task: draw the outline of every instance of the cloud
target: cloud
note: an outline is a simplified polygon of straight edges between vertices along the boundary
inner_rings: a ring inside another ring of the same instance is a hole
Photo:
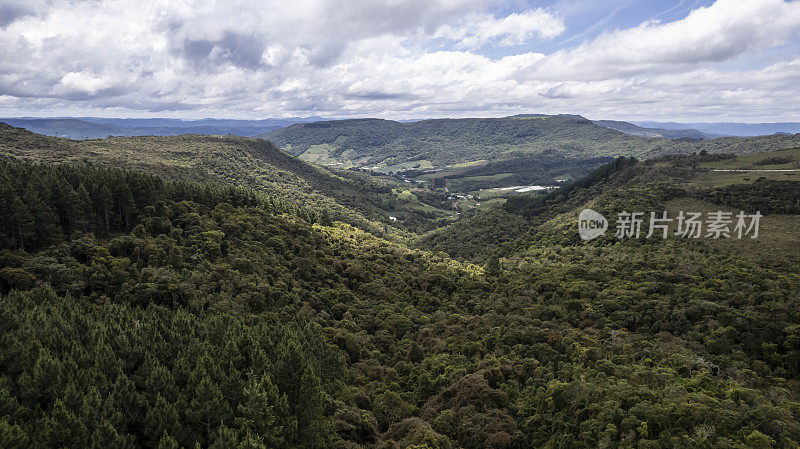
[[[142,0],[53,0],[34,2],[0,0],[2,11],[10,11],[0,28],[0,115],[175,114],[181,116],[258,117],[292,115],[417,117],[497,115],[536,111],[571,112],[606,118],[677,118],[707,114],[800,119],[795,99],[800,97],[800,64],[791,50],[799,45],[800,3],[775,0],[722,0],[669,23],[649,22],[609,32],[573,47],[545,54],[540,47],[568,31],[557,7],[509,11],[507,2],[475,0],[350,0],[258,1],[191,0],[154,2]],[[787,43],[791,49],[763,60],[756,56]]]
[[[78,94],[78,96],[92,96],[96,95],[100,92],[107,90],[113,87],[115,83],[110,77],[104,76],[98,76],[94,74],[83,72],[69,72],[64,75],[55,86],[55,90],[63,92],[68,95],[73,94]]]
[[[562,33],[565,29],[563,20],[540,8],[535,10],[529,10],[519,13],[513,13],[507,16],[499,18],[489,15],[483,15],[477,14],[469,16],[456,25],[443,25],[436,30],[433,37],[458,41],[457,48],[477,48],[490,42],[495,42],[501,46],[511,46],[523,44],[534,38],[550,39]]]
[[[36,15],[40,11],[44,9],[44,2],[40,0],[3,0],[0,4],[0,29],[16,21],[27,17]]]
[[[569,79],[588,80],[658,71],[680,71],[697,64],[724,62],[739,56],[761,52],[789,42],[796,37],[800,27],[800,2],[787,2],[780,0],[719,0],[712,5],[694,10],[684,19],[668,23],[649,21],[632,28],[606,33],[574,49],[555,52],[527,75],[540,79]]]
[[[222,66],[229,64],[239,68],[256,69],[262,64],[262,54],[266,50],[265,43],[255,35],[242,34],[232,31],[225,31],[218,40],[189,40],[182,43],[180,50],[182,56],[197,66],[201,66],[205,69]]]

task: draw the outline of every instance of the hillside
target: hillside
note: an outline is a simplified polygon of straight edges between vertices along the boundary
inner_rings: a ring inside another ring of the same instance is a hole
[[[384,208],[392,206],[394,198],[388,185],[363,174],[347,171],[333,171],[303,162],[280,150],[267,140],[232,136],[204,136],[200,135],[124,137],[79,141],[43,136],[0,123],[0,153],[17,160],[36,162],[84,164],[94,166],[126,168],[172,179],[222,182],[254,189],[293,204],[304,205],[318,212],[326,210],[338,219],[365,224],[367,220],[386,220]]]
[[[746,180],[747,189],[720,197],[749,210],[753,199],[773,198],[764,240],[720,242],[669,240],[615,242],[610,236],[585,244],[576,239],[574,211],[587,203],[609,215],[622,209],[696,207],[719,199],[714,186],[707,196],[676,196],[673,187],[690,188],[709,164],[732,163],[718,156],[685,156],[640,163],[619,159],[570,187],[541,200],[521,196],[501,212],[516,218],[504,229],[491,228],[488,238],[512,232],[511,244],[501,244],[486,264],[477,265],[381,239],[343,222],[319,221],[280,197],[215,183],[177,181],[106,167],[0,162],[0,328],[0,447],[14,447],[413,448],[618,447],[794,447],[800,439],[798,422],[800,286],[794,255],[798,244],[795,190],[771,184],[785,180]],[[89,154],[85,146],[34,136],[55,159]],[[152,149],[129,145],[127,157],[138,162],[167,151],[151,139]],[[745,160],[749,164],[792,164],[785,154]],[[225,155],[242,149],[211,140]],[[6,142],[2,154],[27,153]],[[101,146],[93,146],[94,157],[108,162]]]
[[[297,124],[265,134],[264,137],[302,159],[329,164],[341,164],[345,166],[374,167],[378,170],[389,171],[418,168],[440,168],[447,165],[479,160],[503,160],[527,154],[540,154],[546,151],[576,159],[603,156],[633,156],[644,158],[670,154],[690,154],[694,152],[725,153],[759,152],[800,146],[800,136],[773,136],[744,139],[711,139],[707,140],[652,138],[634,136],[596,124],[580,116],[559,115],[555,116],[526,116],[478,119],[439,119],[405,123],[375,119],[343,120]]]
[[[576,244],[580,242],[575,226],[579,210],[590,207],[610,217],[634,206],[644,211],[664,211],[674,202],[696,205],[700,210],[708,210],[714,204],[722,208],[740,208],[751,212],[758,210],[771,216],[765,219],[767,223],[786,220],[774,216],[786,216],[793,224],[800,214],[800,148],[743,155],[680,155],[666,156],[637,163],[623,157],[601,167],[586,177],[548,193],[514,195],[501,205],[422,236],[419,241],[422,247],[446,252],[457,257],[483,262],[493,255],[512,255],[532,245],[551,244]],[[796,237],[790,232],[782,232],[775,228],[773,234],[762,238],[758,243],[771,242],[782,256],[800,262],[800,252],[782,247]],[[753,245],[744,245],[746,255],[775,256],[774,252],[753,249]],[[607,237],[604,243],[614,242],[613,237]],[[507,223],[514,223],[510,230]]]

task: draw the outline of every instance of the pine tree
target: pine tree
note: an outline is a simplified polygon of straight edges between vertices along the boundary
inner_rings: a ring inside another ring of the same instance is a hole
[[[176,440],[169,435],[165,430],[158,443],[157,449],[179,449],[179,446]]]
[[[321,385],[321,381],[310,366],[306,366],[301,375],[299,396],[297,400],[297,409],[298,439],[300,443],[307,447],[329,447],[332,442],[332,427],[324,412],[324,395]]]
[[[244,389],[244,402],[239,405],[237,412],[239,416],[236,420],[237,427],[245,429],[260,436],[268,447],[276,448],[285,446],[286,442],[284,438],[286,432],[294,430],[291,423],[287,423],[288,418],[288,403],[285,395],[280,395],[277,388],[272,382],[268,375],[258,379],[251,374]]]
[[[167,433],[177,434],[179,427],[179,418],[178,413],[174,405],[169,403],[158,393],[156,400],[155,405],[147,411],[145,419],[147,434],[153,437]]]
[[[237,447],[237,449],[264,449],[271,448],[273,446],[265,445],[261,438],[249,432],[247,432],[241,442]]]
[[[39,447],[53,447],[84,448],[88,446],[88,432],[84,424],[76,417],[74,413],[66,408],[61,400],[56,401],[50,414],[41,420],[37,426],[38,432],[37,440]]]
[[[128,231],[133,227],[138,210],[131,190],[127,184],[124,184],[121,188],[118,201],[119,207],[118,213],[121,229]]]
[[[24,448],[29,447],[30,439],[23,429],[18,425],[9,423],[6,417],[0,418],[0,447],[5,448]]]
[[[99,235],[106,235],[110,232],[113,215],[113,198],[111,190],[109,189],[107,185],[103,184],[99,192],[97,207],[98,215],[100,219],[100,227],[98,231]]]
[[[219,388],[211,379],[208,375],[204,375],[195,388],[194,396],[191,400],[189,406],[188,414],[194,422],[202,426],[204,431],[205,441],[208,441],[212,435],[212,427],[217,425],[231,416],[230,407],[224,398]]]
[[[92,442],[91,449],[98,449],[121,448],[125,447],[126,443],[126,439],[119,435],[115,428],[106,420],[102,419],[97,427],[92,434],[91,441]]]
[[[60,239],[60,229],[57,218],[53,211],[40,197],[35,188],[33,183],[29,183],[23,197],[23,201],[30,212],[33,219],[34,247],[39,248],[46,246]]]
[[[29,210],[19,197],[13,197],[11,204],[11,217],[10,222],[12,234],[17,243],[17,247],[24,250],[30,243],[35,234],[34,225],[34,219]]]
[[[221,424],[214,435],[212,443],[209,447],[209,449],[228,449],[237,447],[239,443],[239,438],[236,431],[223,424]]]
[[[82,182],[75,191],[72,201],[74,205],[75,221],[73,232],[75,230],[79,230],[83,232],[96,232],[95,225],[95,211],[92,205],[92,200],[87,189]]]

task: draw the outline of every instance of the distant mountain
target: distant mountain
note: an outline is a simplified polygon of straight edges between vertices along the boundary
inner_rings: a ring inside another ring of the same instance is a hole
[[[632,122],[637,125],[650,128],[660,128],[670,130],[683,130],[692,129],[700,131],[704,133],[714,134],[720,136],[757,136],[777,134],[793,134],[800,133],[800,123],[796,122],[770,123],[736,123],[732,122],[712,123],[705,122],[693,123],[659,122],[649,121],[642,122]]]
[[[73,117],[76,119],[96,123],[114,124],[118,126],[140,128],[144,127],[151,128],[225,128],[233,129],[266,128],[275,129],[297,123],[323,120],[323,117],[314,116],[310,117],[272,118],[256,120],[226,119],[219,119],[209,118],[194,120],[190,120],[159,118],[110,118],[88,117]]]
[[[602,156],[624,152],[644,151],[640,144],[623,133],[596,125],[581,116],[529,116],[498,118],[432,119],[408,123],[379,119],[355,119],[297,124],[261,135],[303,159],[314,160],[323,157],[327,161],[359,166],[376,165],[387,167],[405,165],[438,166],[482,159],[492,160],[505,159],[512,153],[535,154],[549,151],[574,156]]]
[[[600,126],[618,130],[627,134],[642,137],[660,137],[672,139],[686,138],[697,139],[706,139],[720,137],[720,135],[705,133],[695,129],[687,128],[672,129],[651,127],[638,126],[630,122],[609,120],[595,120],[594,123]]]
[[[112,124],[96,123],[75,119],[50,119],[28,118],[15,119],[13,118],[2,118],[1,121],[12,126],[23,128],[35,133],[56,137],[64,137],[74,139],[78,139],[101,138],[113,135],[123,135],[127,130],[130,134],[133,129],[117,126]]]
[[[586,119],[582,116],[577,114],[554,114],[556,115],[544,114],[539,113],[537,114],[517,114],[506,118],[535,118],[558,117],[566,117],[578,119]]]
[[[299,122],[316,120],[320,117],[253,120],[204,119],[200,120],[187,120],[156,118],[134,119],[124,119],[89,117],[67,118],[27,118],[0,118],[1,122],[37,133],[57,137],[62,137],[79,140],[86,139],[105,138],[111,136],[140,136],[149,135],[164,136],[186,134],[217,135],[234,135],[249,137],[261,134]]]
[[[724,138],[699,140],[708,136],[698,131],[682,131],[670,134],[673,138],[634,135],[595,123],[581,116],[532,114],[502,118],[431,119],[407,123],[378,119],[354,119],[296,124],[261,135],[287,151],[305,160],[331,165],[374,167],[388,171],[416,168],[426,169],[479,160],[497,161],[514,159],[522,156],[544,154],[575,158],[587,158],[609,156],[631,156],[646,158],[669,154],[689,154],[704,151],[711,153],[748,153],[800,146],[800,136],[773,136],[749,138]],[[650,131],[635,125],[621,126],[626,122],[615,122],[615,126],[644,133],[659,133],[660,130]]]

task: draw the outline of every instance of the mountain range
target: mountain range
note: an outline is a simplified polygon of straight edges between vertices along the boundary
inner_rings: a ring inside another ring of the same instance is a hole
[[[295,124],[322,121],[321,117],[272,118],[256,120],[214,119],[188,120],[160,118],[133,118],[63,117],[44,118],[36,117],[14,117],[10,118],[0,118],[0,122],[27,129],[40,134],[75,139],[90,139],[114,136],[172,135],[187,134],[222,135],[230,134],[248,137],[252,137]],[[660,137],[672,139],[686,138],[703,139],[727,136],[755,136],[782,133],[794,134],[800,132],[800,123],[686,123],[664,122],[631,122],[608,120],[593,120],[596,125],[617,130],[630,135],[642,137]],[[545,114],[521,114],[512,117],[519,118],[539,118],[550,117]],[[584,119],[580,116],[563,114],[558,116]],[[404,120],[400,123],[409,123],[420,122],[426,120]]]
[[[658,122],[652,121],[644,121],[640,122],[633,122],[637,125],[648,128],[660,128],[672,131],[682,131],[695,130],[715,136],[738,136],[742,137],[751,136],[769,135],[778,133],[789,134],[795,134],[800,133],[800,123],[794,122],[762,123],[717,122],[713,123],[704,122],[692,123]]]
[[[595,124],[620,131],[630,135],[642,137],[660,137],[672,139],[679,139],[683,138],[696,139],[708,139],[725,136],[720,134],[712,134],[703,132],[696,129],[677,127],[673,129],[667,128],[659,128],[655,122],[652,126],[640,126],[629,122],[608,120],[594,120]]]
[[[0,122],[19,127],[44,135],[74,139],[93,139],[114,136],[142,136],[149,135],[164,136],[186,134],[221,135],[233,134],[246,137],[253,136],[303,121],[314,120],[315,118],[300,118],[249,120],[208,119],[196,120],[165,119],[161,118],[129,119],[88,117],[46,118],[26,117],[22,118],[0,118]]]

